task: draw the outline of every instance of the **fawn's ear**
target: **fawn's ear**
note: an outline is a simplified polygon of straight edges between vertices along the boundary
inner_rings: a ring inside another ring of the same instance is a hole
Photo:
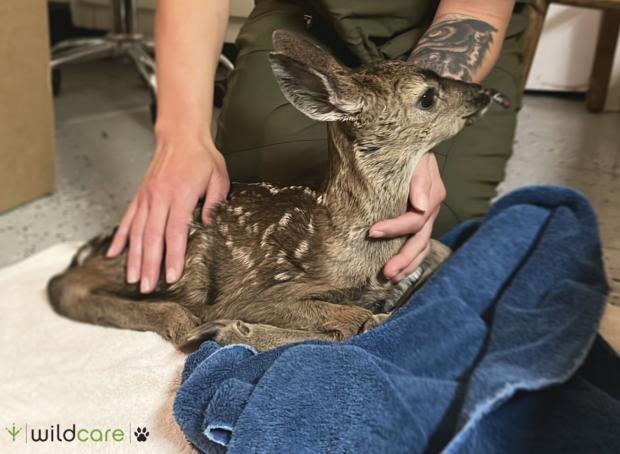
[[[273,33],[274,50],[269,56],[273,72],[285,97],[299,110],[310,118],[321,121],[349,120],[360,110],[362,105],[360,91],[356,89],[354,80],[350,76],[348,70],[337,63],[329,54],[319,47],[288,32],[278,30]]]

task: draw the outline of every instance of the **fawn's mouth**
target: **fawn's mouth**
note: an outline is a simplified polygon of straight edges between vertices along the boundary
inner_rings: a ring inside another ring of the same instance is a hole
[[[489,102],[481,108],[477,110],[472,113],[462,117],[462,118],[466,120],[465,122],[465,126],[469,126],[473,124],[485,114],[488,109],[491,102],[489,99]]]
[[[497,91],[492,89],[482,89],[479,94],[483,96],[482,106],[474,112],[463,117],[466,120],[465,125],[468,126],[474,123],[484,115],[488,109],[492,102],[494,102],[500,105],[504,108],[510,108],[511,103],[508,97]]]

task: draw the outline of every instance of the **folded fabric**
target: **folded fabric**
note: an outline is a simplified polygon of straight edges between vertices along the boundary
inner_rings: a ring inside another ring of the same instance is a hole
[[[479,453],[620,452],[620,408],[618,382],[604,378],[611,373],[620,377],[619,359],[599,340],[584,367],[580,369],[593,344],[608,291],[603,269],[595,215],[585,198],[572,190],[556,187],[530,187],[513,192],[496,202],[482,222],[468,222],[442,238],[456,252],[409,301],[380,327],[342,343],[306,342],[258,354],[243,344],[223,347],[209,341],[188,358],[174,406],[176,421],[194,446],[204,452],[414,452]]]

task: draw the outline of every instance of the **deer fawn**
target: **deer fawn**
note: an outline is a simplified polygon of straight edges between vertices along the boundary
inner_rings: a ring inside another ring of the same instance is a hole
[[[273,34],[274,51],[270,55],[271,66],[286,98],[308,117],[327,122],[329,147],[328,173],[320,191],[302,187],[276,187],[266,183],[234,185],[226,201],[212,211],[212,224],[202,225],[198,207],[191,223],[184,272],[178,281],[169,285],[161,278],[152,294],[142,295],[137,284],[127,284],[124,277],[126,254],[111,259],[104,257],[111,237],[93,239],[79,250],[67,271],[49,280],[48,293],[53,308],[60,314],[80,321],[123,328],[154,331],[181,348],[190,349],[206,338],[223,344],[246,343],[260,350],[307,339],[341,340],[374,327],[385,319],[416,281],[421,282],[449,253],[446,247],[435,241],[421,269],[396,285],[382,278],[382,267],[401,247],[406,239],[369,239],[366,233],[377,220],[395,217],[407,211],[409,181],[418,160],[436,144],[451,137],[482,114],[492,101],[507,102],[499,93],[475,85],[443,78],[403,61],[389,61],[356,70],[345,68],[322,49],[283,30]]]

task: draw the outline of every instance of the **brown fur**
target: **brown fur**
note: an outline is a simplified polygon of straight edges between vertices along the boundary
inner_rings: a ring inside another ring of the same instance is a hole
[[[124,279],[126,253],[112,260],[104,257],[110,238],[96,238],[81,248],[68,270],[50,280],[48,291],[51,304],[58,313],[80,321],[131,329],[155,331],[180,347],[190,347],[208,337],[224,343],[244,342],[260,350],[304,339],[344,339],[382,323],[414,281],[414,276],[396,285],[382,278],[382,267],[402,246],[406,238],[372,240],[366,235],[371,225],[379,220],[398,216],[407,210],[409,179],[420,157],[439,142],[452,136],[490,103],[490,93],[476,85],[445,79],[404,62],[394,61],[353,71],[341,66],[326,52],[286,32],[275,32],[271,62],[285,96],[301,111],[312,118],[328,121],[330,159],[328,175],[318,192],[305,187],[275,187],[266,183],[234,184],[226,202],[215,208],[211,225],[201,225],[199,206],[191,224],[184,273],[177,283],[169,285],[161,280],[152,294],[141,295],[137,285],[128,285]],[[426,276],[449,254],[446,248],[435,241],[424,266]],[[435,90],[437,102],[431,109],[420,108],[420,98],[429,88]]]

